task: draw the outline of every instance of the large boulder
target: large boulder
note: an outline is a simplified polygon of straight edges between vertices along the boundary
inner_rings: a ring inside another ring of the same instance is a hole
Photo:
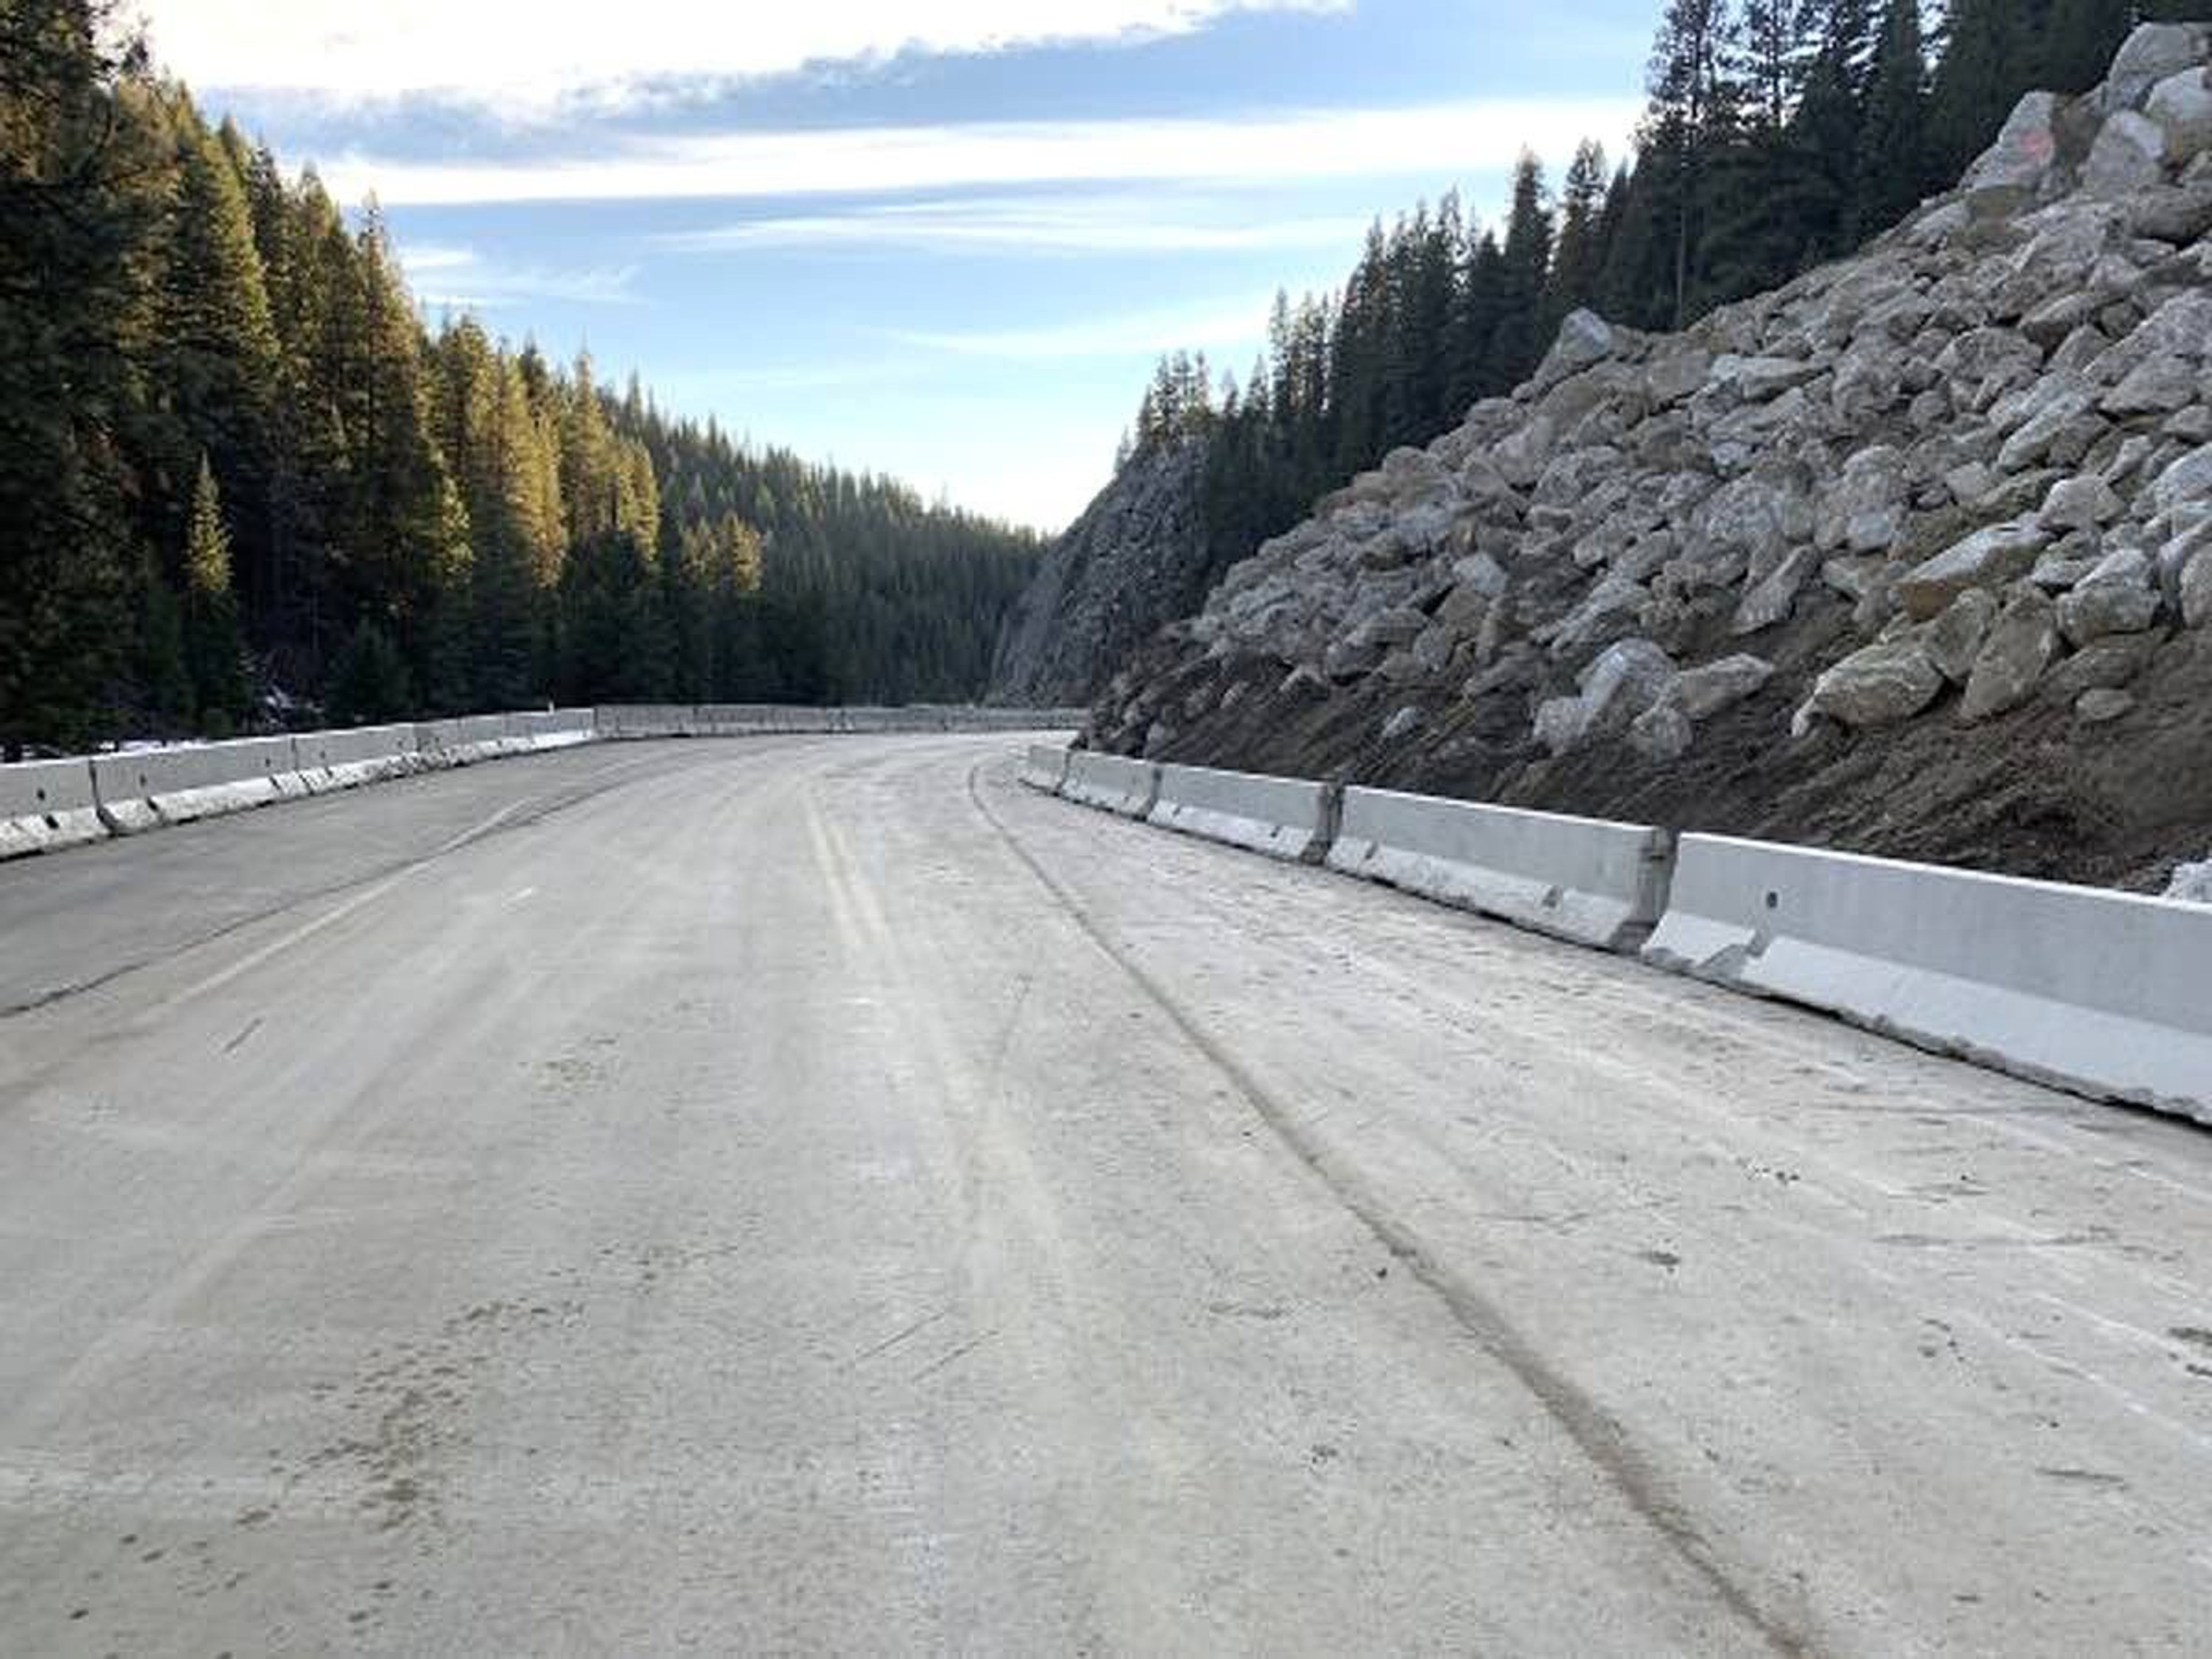
[[[2179,602],[2184,623],[2191,629],[2212,627],[2212,542],[2197,550],[2183,567],[2179,586]]]
[[[2083,188],[2093,195],[2115,197],[2155,186],[2164,181],[2166,146],[2165,133],[2157,123],[2134,110],[2123,110],[2108,118],[2098,134],[2082,172]]]
[[[2154,87],[2174,75],[2205,63],[2212,33],[2203,23],[2146,23],[2137,27],[2119,49],[2107,73],[2100,99],[2100,107],[2108,113],[2139,106]]]
[[[1942,613],[1959,594],[1971,588],[2000,586],[2028,572],[2051,539],[2049,532],[2033,520],[2020,520],[1984,527],[1914,568],[1897,582],[1896,595],[1908,615],[1916,620],[1929,620]]]
[[[1919,636],[1929,658],[1947,681],[1964,686],[1998,613],[1998,600],[1986,589],[1974,588],[1959,594],[1941,615],[1923,627]]]
[[[2058,600],[2056,616],[2065,639],[2078,647],[2112,635],[2140,633],[2154,625],[2161,605],[2150,560],[2139,550],[2124,548],[2106,557],[2084,580]]]
[[[2203,68],[2193,68],[2163,79],[2152,88],[2145,105],[2145,113],[2160,128],[2169,153],[2183,161],[2212,147],[2212,81]]]
[[[2016,708],[2029,698],[2057,653],[2060,638],[2056,610],[2049,598],[2030,585],[2014,589],[1994,623],[1971,672],[1960,706],[1961,717],[1971,722],[1984,720]]]
[[[1756,693],[1770,681],[1774,672],[1772,664],[1755,655],[1739,653],[1676,673],[1662,695],[1661,705],[1676,709],[1690,720],[1701,722]]]
[[[1963,182],[1969,206],[1978,210],[2007,210],[2041,194],[2051,183],[2060,155],[2057,127],[2062,100],[2054,94],[2033,90],[2021,98],[1990,148],[1971,167]]]
[[[1844,659],[1824,672],[1815,683],[1809,705],[1814,711],[1854,728],[1880,727],[1905,720],[1924,710],[1941,694],[1945,682],[1919,640],[1909,635],[1873,644]]]

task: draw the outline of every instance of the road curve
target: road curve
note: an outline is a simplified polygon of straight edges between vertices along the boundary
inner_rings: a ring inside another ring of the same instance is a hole
[[[1007,738],[852,738],[610,746],[467,769],[0,868],[0,1651],[1832,1654],[2202,1652],[2212,1607],[2212,1133],[2072,1099],[1361,885],[1125,823],[1019,789]]]

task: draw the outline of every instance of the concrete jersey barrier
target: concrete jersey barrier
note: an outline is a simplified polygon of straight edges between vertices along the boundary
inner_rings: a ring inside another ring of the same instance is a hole
[[[422,722],[416,726],[419,750],[432,765],[462,766],[519,751],[510,734],[507,715],[494,714]]]
[[[595,734],[595,712],[588,708],[510,714],[505,717],[507,738],[523,752],[540,752],[591,743]]]
[[[1159,784],[1159,768],[1153,763],[1085,750],[1071,752],[1060,793],[1067,799],[1133,817],[1146,817],[1156,803]]]
[[[112,831],[123,834],[262,806],[307,791],[298,775],[293,738],[283,737],[131,750],[92,757],[91,769],[100,817]]]
[[[82,758],[0,764],[0,860],[73,846],[104,838],[107,832],[100,817],[90,762]]]
[[[1030,787],[1048,793],[1058,793],[1066,772],[1072,751],[1066,748],[1033,744],[1027,748],[1019,775],[1020,781]]]
[[[1643,951],[1646,960],[1745,991],[1802,1002],[1879,1031],[2021,1076],[2111,1099],[2176,1111],[2212,1125],[2212,909],[2138,896],[1696,834],[1681,838],[1668,912]]]
[[[1553,936],[1610,950],[1634,950],[1658,922],[1666,899],[1669,836],[1662,830],[1354,787],[1345,790],[1340,825],[1327,862],[1340,872],[1363,877]]]
[[[311,794],[353,787],[419,770],[422,761],[416,727],[410,724],[301,732],[294,736],[295,769],[303,787]]]
[[[1152,824],[1294,861],[1326,845],[1329,813],[1329,787],[1317,782],[1170,764],[1159,766],[1157,798],[1147,818]]]

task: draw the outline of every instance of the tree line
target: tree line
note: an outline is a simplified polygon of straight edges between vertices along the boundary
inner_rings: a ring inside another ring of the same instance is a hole
[[[1304,518],[1316,499],[1401,445],[1425,443],[1455,424],[1477,399],[1509,392],[1536,366],[1568,313],[1583,307],[1639,329],[1673,329],[1851,250],[1962,173],[2026,90],[2081,91],[2096,83],[2134,25],[2203,9],[2197,0],[1957,0],[1942,9],[1909,0],[1668,0],[1656,33],[1633,158],[1615,168],[1594,143],[1578,148],[1555,195],[1537,158],[1521,158],[1501,228],[1474,223],[1456,192],[1370,228],[1357,265],[1335,292],[1276,299],[1264,350],[1244,379],[1214,377],[1203,356],[1178,351],[1162,359],[1118,458],[1120,466],[1188,442],[1206,447],[1200,513],[1207,556],[1190,574],[1193,607],[1228,567]]]
[[[1035,536],[929,502],[892,480],[813,465],[659,410],[634,381],[617,396],[584,356],[566,366],[490,337],[468,316],[426,327],[374,204],[350,223],[310,170],[288,179],[267,148],[202,116],[182,86],[155,76],[110,0],[13,0],[0,8],[0,748],[77,744],[117,734],[223,733],[284,716],[364,720],[525,705],[546,700],[963,699],[984,690],[998,623],[1036,563]]]

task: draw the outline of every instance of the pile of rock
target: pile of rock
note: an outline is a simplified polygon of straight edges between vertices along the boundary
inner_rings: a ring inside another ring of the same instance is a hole
[[[2124,720],[2137,682],[2168,637],[2212,623],[2212,24],[2145,25],[2125,45],[2105,87],[2075,100],[2031,94],[1961,184],[1862,252],[1666,337],[1640,335],[1578,313],[1532,380],[1423,450],[1400,450],[1226,576],[1200,614],[1178,624],[1107,692],[1091,735],[1103,747],[1158,752],[1219,714],[1208,697],[1249,694],[1256,669],[1273,665],[1272,696],[1307,699],[1387,688],[1390,722],[1468,701],[1517,707],[1529,751],[1562,757],[1610,737],[1656,764],[1692,752],[1700,726],[1793,666],[1777,728],[1868,731],[1936,716],[1986,723],[2027,705],[2062,705],[2085,724]]]

